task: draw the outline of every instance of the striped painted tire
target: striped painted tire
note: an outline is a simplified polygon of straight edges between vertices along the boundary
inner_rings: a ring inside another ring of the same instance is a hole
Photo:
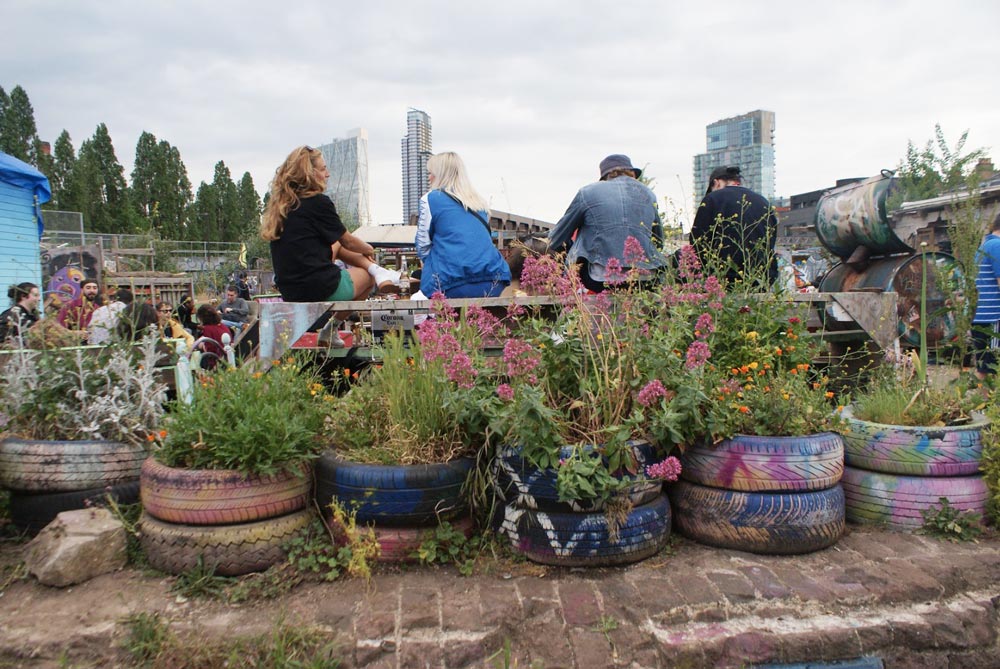
[[[142,462],[149,456],[145,447],[110,441],[25,440],[16,438],[7,438],[0,442],[0,486],[17,492],[71,492],[103,487],[138,479]]]
[[[687,448],[681,457],[682,467],[681,475],[685,480],[702,485],[729,490],[751,492],[824,490],[831,487],[839,481],[843,471],[844,443],[839,435],[829,432],[810,435],[781,437],[738,435],[713,446],[694,446]]]
[[[156,519],[173,523],[196,525],[218,525],[244,523],[284,515],[304,508],[308,502],[312,484],[310,467],[305,466],[297,472],[284,471],[270,476],[248,475],[239,471],[171,468],[151,457],[143,464],[141,472],[141,497],[144,510]]]
[[[952,507],[962,510],[968,510],[983,514],[990,495],[988,488],[982,476],[945,477],[924,477],[877,473],[846,466],[842,481],[846,499],[847,518],[850,522],[883,524],[892,528],[908,530],[920,528],[924,522],[921,511],[940,507],[940,498],[947,498]]]
[[[155,568],[171,574],[178,574],[196,568],[200,555],[205,566],[213,566],[217,575],[234,576],[264,570],[287,559],[282,545],[310,523],[313,517],[310,510],[303,510],[288,515],[250,523],[221,526],[198,526],[164,523],[144,513],[140,521],[140,542],[151,565]]]
[[[316,463],[316,499],[322,509],[336,499],[348,511],[357,511],[357,522],[388,526],[418,527],[437,524],[439,521],[459,517],[467,506],[462,490],[475,464],[474,458],[460,458],[447,463],[423,465],[372,465],[355,463],[340,459],[333,451],[327,450]]]
[[[900,426],[863,421],[854,417],[852,409],[849,405],[841,414],[846,423],[842,433],[845,441],[845,461],[847,465],[877,472],[917,476],[947,477],[973,475],[978,473],[982,454],[981,430],[990,424],[983,415],[976,414],[972,423],[964,426],[942,427]]]
[[[839,484],[826,490],[788,493],[767,493],[728,491],[680,481],[666,486],[677,517],[677,529],[685,536],[708,545],[763,554],[802,554],[832,546],[843,533],[845,525],[844,492]]]
[[[413,556],[427,538],[433,538],[437,527],[385,527],[373,526],[373,531],[380,546],[379,562],[391,563],[414,562],[419,559]],[[467,516],[450,522],[452,529],[462,533],[467,539],[473,535],[474,524],[471,518]]]
[[[118,504],[133,504],[139,501],[139,480],[134,480],[110,486],[80,491],[56,493],[27,494],[12,492],[9,499],[9,513],[11,522],[20,529],[35,534],[51,522],[61,512],[86,508],[92,506],[106,506],[106,498],[110,495]]]
[[[588,513],[602,511],[604,504],[600,501],[559,501],[557,490],[557,472],[553,469],[540,470],[520,455],[520,449],[512,447],[503,447],[499,451],[494,462],[494,488],[500,500],[520,508],[546,511]],[[624,474],[618,477],[632,482],[620,492],[634,506],[645,504],[657,498],[662,493],[662,481],[646,478],[642,474],[644,467],[656,462],[656,451],[649,443],[634,441],[631,445],[638,469],[638,475]],[[573,448],[564,446],[559,457],[568,458],[573,455]]]
[[[510,504],[505,509],[499,532],[510,539],[513,551],[532,561],[548,565],[578,567],[598,567],[634,563],[656,554],[665,544],[670,532],[671,512],[669,501],[662,494],[649,503],[635,507],[629,512],[625,521],[619,528],[616,542],[611,540],[607,519],[604,513],[570,513],[546,512],[519,508]]]

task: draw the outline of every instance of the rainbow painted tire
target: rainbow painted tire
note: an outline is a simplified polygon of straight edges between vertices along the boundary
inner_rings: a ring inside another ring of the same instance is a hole
[[[474,458],[460,458],[446,463],[422,465],[373,465],[350,462],[340,458],[333,451],[327,450],[316,463],[316,500],[322,510],[335,500],[343,505],[347,512],[357,511],[357,523],[390,526],[412,527],[434,525],[441,521],[461,516],[467,505],[463,489],[475,465]]]
[[[687,448],[681,457],[682,466],[681,477],[692,483],[729,490],[751,492],[823,490],[834,486],[840,479],[843,471],[844,443],[840,435],[826,432],[812,435],[783,437],[738,435],[713,446],[698,445]]]
[[[539,469],[520,455],[520,449],[505,446],[498,452],[494,468],[494,489],[500,500],[523,509],[562,512],[592,513],[603,510],[604,504],[599,501],[559,501],[557,489],[557,473],[555,469]],[[635,442],[631,444],[638,470],[636,475],[626,473],[618,476],[620,480],[631,481],[621,492],[621,496],[629,500],[634,507],[651,502],[662,493],[662,481],[655,479],[648,479],[642,473],[645,467],[656,462],[656,451],[649,443]],[[574,448],[564,446],[559,457],[567,458],[572,457]]]
[[[164,523],[144,513],[139,524],[141,545],[151,566],[167,573],[178,574],[196,568],[200,557],[204,566],[214,568],[216,575],[235,576],[264,570],[287,559],[282,546],[310,523],[313,517],[311,511],[307,509],[287,515],[255,522],[221,526],[198,526]]]
[[[760,554],[777,555],[810,553],[831,546],[839,539],[845,529],[845,511],[844,492],[840,485],[819,491],[768,493],[730,491],[680,481],[666,486],[675,510],[678,531],[699,543]]]
[[[143,462],[149,454],[145,447],[110,441],[93,441],[26,440],[11,437],[0,441],[0,486],[17,492],[72,492],[113,485],[137,479]]]
[[[845,460],[847,465],[875,472],[914,476],[947,477],[974,475],[978,472],[982,455],[981,430],[989,425],[989,421],[981,415],[975,415],[972,423],[963,426],[943,427],[900,426],[863,421],[854,417],[852,409],[849,405],[841,414],[846,423],[842,432],[845,443]]]
[[[845,492],[847,520],[857,523],[881,524],[891,528],[909,530],[920,528],[924,522],[922,511],[940,507],[940,498],[947,498],[951,507],[983,514],[990,495],[988,488],[982,476],[945,477],[906,476],[873,472],[846,466],[842,483]]]
[[[419,559],[414,556],[424,541],[434,537],[437,527],[418,527],[414,528],[398,527],[385,527],[373,526],[373,531],[380,546],[380,552],[377,562],[390,563],[415,562]],[[464,517],[450,522],[451,527],[456,531],[460,532],[467,538],[471,537],[474,529],[474,523],[470,517]]]
[[[175,468],[164,465],[151,457],[143,464],[141,472],[141,500],[145,511],[154,518],[171,523],[194,525],[221,525],[252,522],[287,514],[304,508],[308,502],[312,485],[309,466],[305,466],[297,472],[284,471],[268,476],[249,475],[238,471]]]
[[[599,567],[634,563],[656,554],[666,543],[671,527],[671,508],[666,496],[661,494],[650,503],[633,508],[619,528],[613,541],[605,513],[569,513],[545,512],[509,506],[505,508],[499,532],[510,539],[512,550],[535,562],[548,565],[578,567]]]

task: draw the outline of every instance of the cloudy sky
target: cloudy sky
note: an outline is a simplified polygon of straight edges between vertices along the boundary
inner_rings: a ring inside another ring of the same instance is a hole
[[[872,175],[898,164],[910,140],[922,147],[939,122],[951,144],[969,129],[968,148],[984,147],[1000,163],[999,3],[981,0],[808,3],[804,2],[513,0],[487,3],[313,0],[286,3],[251,0],[99,0],[2,0],[0,84],[7,91],[20,84],[31,98],[40,137],[53,141],[66,128],[77,148],[102,121],[108,126],[119,159],[129,174],[139,133],[147,131],[179,148],[192,182],[211,181],[215,162],[223,159],[237,180],[248,170],[262,195],[276,167],[297,144],[322,144],[360,125],[368,130],[372,207],[377,223],[399,223],[402,217],[400,147],[408,107],[424,110],[432,117],[434,150],[461,153],[475,185],[495,208],[550,221],[558,219],[579,187],[596,179],[598,162],[609,153],[626,153],[654,179],[657,195],[671,200],[680,217],[690,221],[693,155],[704,151],[706,124],[757,109],[775,111],[777,193],[784,196],[830,186],[839,178]]]

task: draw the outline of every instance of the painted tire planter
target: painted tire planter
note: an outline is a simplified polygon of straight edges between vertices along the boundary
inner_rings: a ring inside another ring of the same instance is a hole
[[[155,568],[171,574],[178,574],[195,568],[201,555],[206,566],[214,566],[216,575],[234,576],[264,570],[286,559],[282,545],[310,523],[313,516],[309,510],[303,510],[288,515],[250,523],[221,526],[198,526],[164,523],[144,513],[140,522],[140,542],[151,565]]]
[[[845,529],[845,513],[844,492],[840,485],[819,491],[767,493],[730,491],[680,481],[666,486],[675,510],[678,530],[684,535],[706,545],[771,555],[808,553],[831,546],[839,539]]]
[[[599,501],[559,501],[557,489],[557,473],[555,469],[539,469],[520,455],[520,449],[512,446],[499,449],[495,462],[494,475],[494,487],[500,499],[519,508],[545,511],[591,513],[603,510],[603,503]],[[638,468],[638,476],[625,473],[617,478],[632,481],[621,493],[636,507],[654,500],[662,493],[662,481],[647,479],[642,473],[645,467],[656,462],[655,448],[644,442],[635,442],[631,444]],[[568,458],[574,454],[574,448],[564,446],[559,457]]]
[[[612,542],[605,513],[573,513],[547,512],[506,506],[500,532],[510,539],[513,550],[532,561],[548,565],[578,567],[598,567],[634,563],[656,554],[664,545],[670,533],[671,521],[670,503],[662,493],[650,503],[634,507],[618,530],[617,541]]]
[[[984,416],[976,414],[970,425],[944,427],[900,426],[863,421],[854,417],[852,407],[847,406],[841,414],[846,424],[843,431],[846,464],[875,472],[919,476],[946,477],[972,475],[978,473],[982,454],[981,430],[990,424]]]
[[[171,468],[150,457],[141,467],[141,497],[144,510],[154,518],[173,523],[196,525],[219,525],[251,522],[284,515],[305,508],[308,501],[312,485],[310,469],[306,466],[296,473],[284,471],[268,476],[248,475],[238,471]]]
[[[739,435],[713,446],[698,445],[687,448],[680,458],[682,463],[681,477],[685,480],[702,485],[729,490],[750,492],[823,490],[834,486],[843,474],[844,442],[839,434],[825,432],[812,435],[783,437]]]
[[[380,546],[380,554],[376,561],[386,563],[394,563],[413,562],[418,560],[413,555],[425,540],[434,536],[436,527],[418,527],[414,528],[398,527],[385,527],[373,526],[373,531]],[[467,538],[472,536],[474,525],[472,519],[466,516],[450,522],[453,529],[461,533]]]
[[[11,522],[17,527],[33,534],[37,533],[52,521],[61,512],[86,508],[92,506],[106,506],[106,497],[111,496],[118,504],[132,504],[139,501],[139,481],[135,480],[106,487],[71,492],[30,494],[12,492],[9,501],[9,510]]]
[[[957,509],[974,511],[983,515],[989,496],[989,491],[982,476],[948,477],[923,477],[878,473],[846,466],[842,482],[845,494],[847,519],[853,522],[883,524],[892,528],[908,530],[920,528],[924,521],[921,511],[940,507],[940,497],[947,498],[951,506]]]
[[[0,442],[0,486],[17,492],[71,492],[103,487],[137,479],[143,462],[149,454],[145,447],[110,441],[76,441],[30,440],[7,438]]]
[[[460,458],[446,463],[422,465],[375,465],[355,463],[341,459],[333,451],[327,450],[316,463],[316,499],[322,510],[335,499],[349,511],[356,511],[358,523],[373,523],[384,526],[403,526],[416,527],[436,524],[441,520],[448,520],[462,515],[467,505],[462,491],[476,461],[472,458]]]

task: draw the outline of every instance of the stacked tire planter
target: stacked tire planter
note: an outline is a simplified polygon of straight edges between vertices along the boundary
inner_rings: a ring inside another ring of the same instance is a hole
[[[661,481],[647,479],[643,474],[644,467],[654,462],[654,449],[647,443],[633,443],[632,448],[637,466],[637,474],[622,473],[620,477],[631,482],[622,492],[633,505],[623,522],[614,527],[609,526],[605,505],[592,502],[559,502],[555,469],[538,469],[524,458],[518,448],[504,447],[498,452],[494,469],[494,488],[502,505],[498,509],[494,524],[499,533],[508,537],[514,551],[535,562],[559,566],[608,566],[633,563],[654,555],[665,545],[671,529],[671,506],[662,489]],[[573,457],[573,448],[566,447],[560,455],[564,458]]]
[[[839,482],[843,473],[844,444],[840,436],[831,432],[798,437],[777,437],[738,435],[715,446],[690,446],[682,456],[681,480],[666,487],[674,507],[677,527],[682,534],[703,544],[763,554],[801,554],[823,549],[837,542],[845,528],[845,494]]]
[[[940,507],[943,497],[956,509],[984,513],[989,496],[986,484],[979,471],[982,452],[981,431],[989,422],[978,414],[969,425],[946,427],[898,426],[864,421],[854,417],[852,406],[843,410],[846,467],[843,482],[846,498],[848,520],[859,523],[879,523],[895,529],[912,530],[923,526],[923,512]]]
[[[467,505],[465,487],[475,465],[474,458],[464,457],[444,463],[417,465],[381,465],[356,463],[343,459],[333,450],[327,449],[316,463],[316,500],[325,518],[332,518],[330,505],[337,502],[347,513],[356,513],[357,524],[371,526],[381,548],[378,560],[382,562],[409,562],[425,539],[431,536],[441,522],[446,521],[468,537],[473,532],[473,521],[466,515]]]
[[[60,441],[8,438],[0,442],[0,487],[10,489],[10,517],[14,525],[32,534],[36,533],[50,523],[59,513],[105,503],[108,495],[124,505],[138,501],[140,468],[147,455],[146,448],[112,441]]]
[[[140,523],[140,541],[151,566],[168,573],[178,574],[195,568],[201,559],[203,566],[214,568],[216,575],[234,576],[264,570],[286,558],[282,545],[308,524],[313,516],[307,507],[311,489],[311,469],[306,466],[295,472],[285,471],[269,476],[248,475],[238,471],[171,468],[150,457],[142,466],[140,490],[144,510]]]

